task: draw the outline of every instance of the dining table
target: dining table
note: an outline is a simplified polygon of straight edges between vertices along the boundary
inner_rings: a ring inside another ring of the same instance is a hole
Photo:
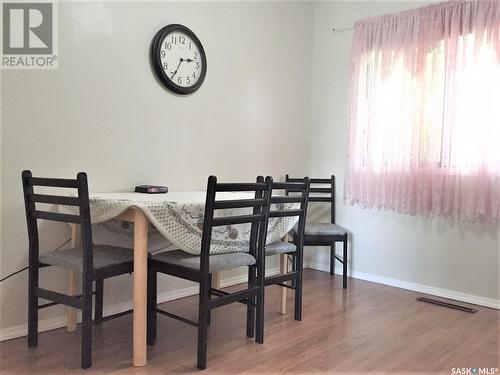
[[[147,365],[147,346],[146,342],[147,312],[148,233],[152,230],[157,231],[167,245],[161,249],[165,251],[179,249],[192,254],[200,254],[206,195],[206,191],[171,191],[163,194],[152,194],[129,192],[105,193],[92,193],[89,197],[93,231],[99,232],[100,227],[112,237],[129,238],[133,254],[133,365],[138,367]],[[250,224],[242,224],[212,229],[211,255],[231,252],[248,252]],[[270,218],[266,241],[267,245],[284,239],[297,222],[297,217]],[[68,283],[68,291],[70,295],[78,295],[80,275],[75,271],[70,271]],[[253,194],[248,192],[225,192],[217,194],[217,199],[245,199],[253,198]],[[67,331],[75,331],[77,323],[77,309],[68,308],[67,319]],[[79,225],[73,224],[72,228],[71,243],[72,247],[79,247]],[[224,210],[224,215],[239,215],[249,213],[240,208]],[[213,283],[215,288],[220,288],[220,274],[213,274]],[[284,311],[283,298],[286,302],[286,288],[282,288],[282,310]],[[281,260],[281,271],[286,272],[286,261]],[[217,217],[220,211],[216,211],[213,216]],[[284,209],[296,208],[291,206]]]

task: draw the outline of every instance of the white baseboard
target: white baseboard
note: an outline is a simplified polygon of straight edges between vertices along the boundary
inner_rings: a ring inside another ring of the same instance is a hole
[[[349,272],[349,276],[353,278],[376,283],[414,291],[440,297],[477,305],[483,306],[500,310],[500,300],[468,294],[446,289],[439,288],[422,284],[395,279],[356,271]],[[313,262],[307,262],[304,267],[320,271],[329,272],[329,265]],[[342,268],[335,268],[335,274],[342,275]]]
[[[5,328],[0,330],[0,342],[25,336],[27,336],[27,323],[22,325]],[[42,320],[39,323],[39,332],[42,332],[60,328],[66,325],[66,318],[63,316],[58,316],[58,317]]]
[[[161,303],[186,297],[198,294],[198,286],[197,285],[163,293],[158,295],[158,303]],[[20,337],[27,336],[27,324],[22,324],[22,325],[1,329],[0,330],[0,342]],[[60,316],[52,318],[39,321],[39,332],[43,332],[64,327],[66,326],[66,316]],[[128,300],[128,302],[117,304],[104,308],[104,316],[110,315],[126,311],[132,309],[132,302]],[[239,284],[247,281],[247,275],[245,274],[227,278],[222,278],[221,283],[221,287],[226,287]],[[268,269],[266,273],[269,275],[277,274],[279,272],[279,268]],[[80,321],[80,316],[78,320]]]

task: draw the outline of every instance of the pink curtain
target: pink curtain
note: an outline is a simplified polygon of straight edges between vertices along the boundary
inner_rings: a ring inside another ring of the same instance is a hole
[[[454,1],[433,5],[407,12],[364,20],[356,23],[352,51],[352,79],[350,109],[350,133],[345,192],[345,201],[351,204],[388,209],[403,213],[428,215],[438,214],[460,219],[500,222],[500,1]]]

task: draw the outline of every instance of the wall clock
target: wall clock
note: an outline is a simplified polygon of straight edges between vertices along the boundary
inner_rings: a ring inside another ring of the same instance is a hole
[[[195,34],[188,28],[182,25],[176,24],[172,24],[164,27],[157,33],[153,39],[151,46],[151,62],[154,72],[161,83],[168,89],[178,94],[184,95],[193,93],[201,86],[205,78],[207,67],[206,56],[202,44]]]

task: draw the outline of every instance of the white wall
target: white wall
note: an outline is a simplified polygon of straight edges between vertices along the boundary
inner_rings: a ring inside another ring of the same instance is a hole
[[[348,134],[348,107],[350,54],[353,31],[332,33],[332,28],[342,29],[353,26],[356,20],[422,6],[425,2],[315,2],[314,7],[314,18],[311,113],[310,136],[310,167],[309,172],[311,176],[326,176],[332,173],[336,174],[338,187],[337,208],[337,222],[352,231],[351,261],[350,270],[359,277],[462,298],[492,305],[499,303],[499,226],[475,223],[456,223],[440,218],[424,218],[377,210],[365,210],[355,206],[345,206],[342,201]],[[320,269],[328,266],[328,252],[326,248],[316,251],[307,251],[308,260]],[[310,211],[314,218],[324,219],[326,212]]]
[[[282,176],[287,170],[303,176],[307,170],[308,131],[306,125],[309,121],[311,48],[312,32],[312,5],[308,3],[200,3],[138,2],[59,2],[59,69],[54,71],[1,71],[1,78],[1,171],[2,175],[0,273],[1,277],[27,264],[27,237],[21,189],[20,172],[28,168],[38,175],[71,177],[81,170],[88,172],[91,191],[128,191],[139,183],[168,184],[170,189],[204,189],[208,174],[216,174],[222,180],[253,180],[257,174]],[[208,70],[205,82],[198,92],[188,97],[174,96],[157,84],[149,65],[149,45],[155,33],[169,23],[184,23],[200,37],[207,54]],[[0,329],[26,324],[27,273],[23,273],[1,284]],[[105,301],[107,305],[127,301],[131,295],[131,277],[125,276],[107,282]],[[68,228],[54,224],[43,226],[41,249],[51,249],[69,236]],[[42,273],[43,284],[64,288],[63,273],[47,277],[45,269]],[[167,282],[160,292],[187,286],[180,282]],[[42,318],[58,316],[52,308],[42,312]]]

